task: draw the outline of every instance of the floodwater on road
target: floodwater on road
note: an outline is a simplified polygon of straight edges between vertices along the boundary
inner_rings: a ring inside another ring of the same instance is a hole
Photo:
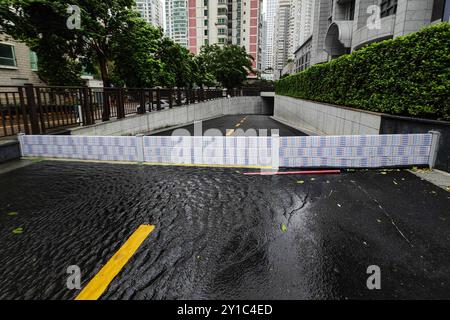
[[[0,299],[73,299],[80,290],[69,290],[66,285],[68,265],[78,265],[81,270],[83,286],[88,282],[141,224],[154,224],[155,228],[103,294],[101,299],[249,299],[450,298],[450,215],[448,195],[445,191],[405,171],[359,171],[330,175],[245,176],[242,169],[194,168],[51,161],[44,161],[0,175]],[[378,265],[381,271],[381,290],[369,290],[366,285],[369,265]]]

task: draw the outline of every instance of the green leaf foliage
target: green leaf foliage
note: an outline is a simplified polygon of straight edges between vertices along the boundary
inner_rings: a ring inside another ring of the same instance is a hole
[[[209,45],[203,46],[199,55],[200,56],[205,67],[215,78],[224,88],[231,89],[241,86],[246,79],[249,73],[253,72],[252,65],[253,57],[246,53],[245,48],[235,45],[228,45],[220,46],[216,44],[214,45]]]
[[[450,120],[450,23],[441,23],[424,28],[418,32],[405,36],[383,41],[369,45],[348,55],[343,56],[324,64],[314,65],[306,70],[277,81],[275,86],[277,94],[282,95],[357,108],[371,111],[444,120]]]

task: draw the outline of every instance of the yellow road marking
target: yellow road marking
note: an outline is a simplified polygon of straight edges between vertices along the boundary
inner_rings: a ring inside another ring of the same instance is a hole
[[[233,134],[235,130],[233,129],[227,129],[226,136],[229,136]]]
[[[144,163],[121,161],[95,160],[73,159],[53,158],[43,157],[45,158],[38,158],[43,161],[57,161],[89,163],[111,164],[132,165],[138,165],[161,166],[177,166],[188,167],[225,168],[239,168],[262,169],[271,169],[271,166],[265,166],[243,165],[229,165],[207,164],[195,164],[165,163],[143,162]],[[30,159],[28,160],[36,159],[36,157],[22,157],[22,159]]]
[[[74,300],[97,300],[107,288],[110,283],[117,275],[147,237],[155,228],[153,225],[140,225],[137,229],[114,255],[90,281]]]

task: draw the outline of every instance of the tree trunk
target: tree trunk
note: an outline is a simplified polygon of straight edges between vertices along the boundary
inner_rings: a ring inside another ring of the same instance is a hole
[[[105,56],[101,52],[97,50],[97,56],[104,88],[110,88],[111,86],[108,73],[107,60]],[[107,121],[110,119],[111,111],[111,105],[110,96],[111,92],[108,91],[110,90],[103,89],[103,104],[102,117],[102,121]]]
[[[108,70],[107,61],[106,57],[100,52],[97,52],[98,61],[100,69],[102,79],[104,88],[105,87],[111,87],[111,84],[109,78],[109,74]]]

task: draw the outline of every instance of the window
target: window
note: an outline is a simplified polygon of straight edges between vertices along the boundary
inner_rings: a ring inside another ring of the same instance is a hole
[[[204,10],[204,16],[208,16],[208,10]]]
[[[208,25],[208,21],[206,18],[204,21],[204,26],[207,26]]]
[[[382,0],[381,3],[381,18],[396,14],[397,4],[398,1],[396,0]]]
[[[31,70],[36,71],[38,70],[38,60],[36,52],[30,51],[30,66]]]
[[[208,30],[206,30],[208,29],[204,30],[204,35],[207,36],[208,34]]]
[[[226,8],[218,8],[217,13],[217,15],[221,16],[222,15],[227,15],[227,11],[228,12]]]
[[[218,43],[220,44],[224,44],[225,43],[225,39],[223,38],[218,38]]]
[[[9,44],[4,43],[0,43],[0,66],[13,67],[17,67],[15,53],[14,46]]]

